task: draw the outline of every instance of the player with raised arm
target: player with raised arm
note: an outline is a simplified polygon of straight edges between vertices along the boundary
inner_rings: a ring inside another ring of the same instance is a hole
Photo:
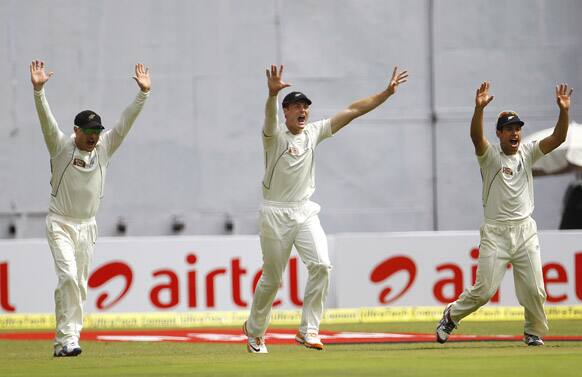
[[[248,338],[247,348],[250,353],[267,353],[264,336],[269,324],[271,308],[282,279],[282,275],[294,244],[308,271],[301,322],[296,341],[308,348],[322,350],[323,345],[319,336],[319,326],[328,291],[331,264],[328,254],[327,240],[318,218],[320,206],[309,200],[315,189],[315,173],[314,152],[319,143],[330,137],[352,121],[379,106],[395,93],[399,85],[407,81],[407,71],[398,73],[395,67],[386,89],[376,94],[355,102],[329,119],[308,123],[311,101],[304,93],[294,91],[284,97],[282,104],[285,121],[279,125],[277,113],[277,99],[279,91],[291,85],[282,81],[283,67],[272,66],[266,70],[268,92],[262,136],[266,167],[263,182],[263,205],[260,211],[259,226],[263,263],[262,275],[256,288],[249,318],[243,325],[243,331]]]
[[[484,221],[481,227],[478,265],[475,284],[463,292],[456,301],[447,305],[436,329],[436,340],[443,344],[461,320],[488,302],[500,285],[508,264],[512,265],[517,299],[525,309],[524,342],[529,346],[540,346],[548,329],[547,319],[544,311],[545,293],[536,223],[531,216],[534,209],[532,166],[539,158],[555,149],[566,140],[569,121],[570,98],[573,90],[566,84],[557,85],[555,92],[559,111],[559,118],[552,134],[544,139],[521,145],[521,130],[524,123],[515,111],[504,111],[499,114],[496,127],[496,134],[500,142],[497,146],[490,145],[483,133],[483,110],[495,98],[489,95],[490,82],[483,82],[476,91],[475,108],[471,123],[470,134],[480,168],[483,182],[482,199],[484,210]]]
[[[135,120],[142,109],[149,94],[151,86],[149,71],[143,64],[136,64],[134,78],[140,90],[134,100],[125,110],[114,128],[103,132],[104,128],[99,115],[88,109],[77,114],[74,120],[73,134],[69,136],[61,131],[51,111],[45,96],[44,85],[54,74],[45,72],[44,62],[35,59],[30,65],[31,80],[34,90],[34,99],[41,127],[50,157],[51,171],[51,193],[46,224],[47,239],[53,258],[58,281],[54,294],[56,322],[56,334],[54,344],[54,357],[80,355],[79,337],[83,324],[83,305],[87,295],[87,281],[97,235],[95,216],[103,196],[106,172],[110,159],[130,130]]]

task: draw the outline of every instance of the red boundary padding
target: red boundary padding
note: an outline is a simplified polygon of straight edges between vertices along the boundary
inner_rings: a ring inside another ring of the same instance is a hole
[[[81,341],[127,341],[150,342],[182,342],[205,343],[244,343],[246,338],[241,331],[229,329],[183,329],[179,330],[143,330],[83,331]],[[325,344],[389,343],[404,343],[435,342],[435,334],[403,333],[378,333],[321,331],[320,336]],[[487,341],[522,341],[522,335],[497,335],[489,336],[461,335],[451,335],[448,342]],[[0,340],[49,340],[54,338],[54,332],[19,332],[15,333],[0,333]],[[295,330],[278,329],[267,332],[266,337],[269,344],[289,344],[294,342]],[[582,341],[582,336],[545,336],[544,341]]]

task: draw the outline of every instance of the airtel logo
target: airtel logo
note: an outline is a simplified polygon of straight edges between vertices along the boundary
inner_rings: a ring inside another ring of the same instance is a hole
[[[385,281],[395,274],[402,272],[406,272],[408,280],[403,289],[390,297],[389,296],[393,289],[389,286],[383,289],[380,293],[379,298],[379,302],[383,304],[388,304],[394,302],[408,291],[412,285],[416,277],[417,269],[416,264],[409,258],[405,256],[396,256],[385,260],[373,269],[370,275],[370,280],[374,283],[379,283]]]

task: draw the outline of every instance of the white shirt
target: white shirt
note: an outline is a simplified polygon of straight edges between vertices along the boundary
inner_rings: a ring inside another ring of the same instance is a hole
[[[77,149],[75,142],[75,135],[67,136],[60,130],[47,102],[44,90],[34,92],[35,103],[45,141],[50,154],[51,172],[51,195],[49,205],[49,211],[56,214],[77,219],[89,219],[95,216],[100,204],[103,195],[106,172],[110,159],[128,133],[137,116],[143,107],[149,93],[139,92],[132,104],[127,107],[114,128],[104,131],[101,136],[93,151],[89,152]]]
[[[534,201],[532,164],[544,155],[539,147],[539,143],[534,141],[520,146],[517,153],[513,155],[506,155],[499,145],[494,146],[490,145],[482,156],[477,157],[480,166],[483,183],[482,199],[485,219],[500,221],[507,221],[522,220],[530,216],[534,209]]]
[[[265,153],[265,172],[263,182],[263,199],[280,202],[301,202],[309,199],[315,190],[315,165],[314,152],[317,145],[327,138],[332,136],[330,119],[323,120],[307,124],[300,134],[294,135],[290,132],[284,123],[278,124],[276,114],[276,97],[274,100],[268,99],[265,126],[263,130],[263,145]]]

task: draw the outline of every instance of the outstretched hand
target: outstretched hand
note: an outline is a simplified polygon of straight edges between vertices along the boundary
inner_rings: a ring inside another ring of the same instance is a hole
[[[556,97],[557,103],[560,109],[563,110],[568,111],[570,106],[570,99],[573,92],[573,88],[570,88],[569,92],[568,90],[568,86],[565,82],[556,86]]]
[[[267,82],[270,96],[276,96],[279,91],[287,87],[291,86],[291,84],[286,83],[282,81],[282,75],[284,67],[285,66],[281,65],[280,66],[278,71],[276,65],[271,65],[271,68],[266,70]]]
[[[54,73],[50,71],[47,75],[44,68],[44,62],[37,60],[33,60],[30,65],[31,81],[35,90],[37,91],[41,90],[46,82],[52,77]]]
[[[397,71],[397,67],[394,67],[393,73],[389,84],[387,88],[388,94],[391,95],[395,93],[399,85],[407,81],[408,75],[407,71],[406,70],[399,73]]]
[[[139,63],[135,65],[135,74],[132,78],[136,81],[142,92],[147,93],[151,88],[151,82],[149,74],[149,68],[146,68],[143,64]]]
[[[484,81],[476,91],[476,95],[475,102],[476,107],[482,109],[486,107],[494,98],[494,96],[489,96],[489,90],[490,84],[488,81]]]

